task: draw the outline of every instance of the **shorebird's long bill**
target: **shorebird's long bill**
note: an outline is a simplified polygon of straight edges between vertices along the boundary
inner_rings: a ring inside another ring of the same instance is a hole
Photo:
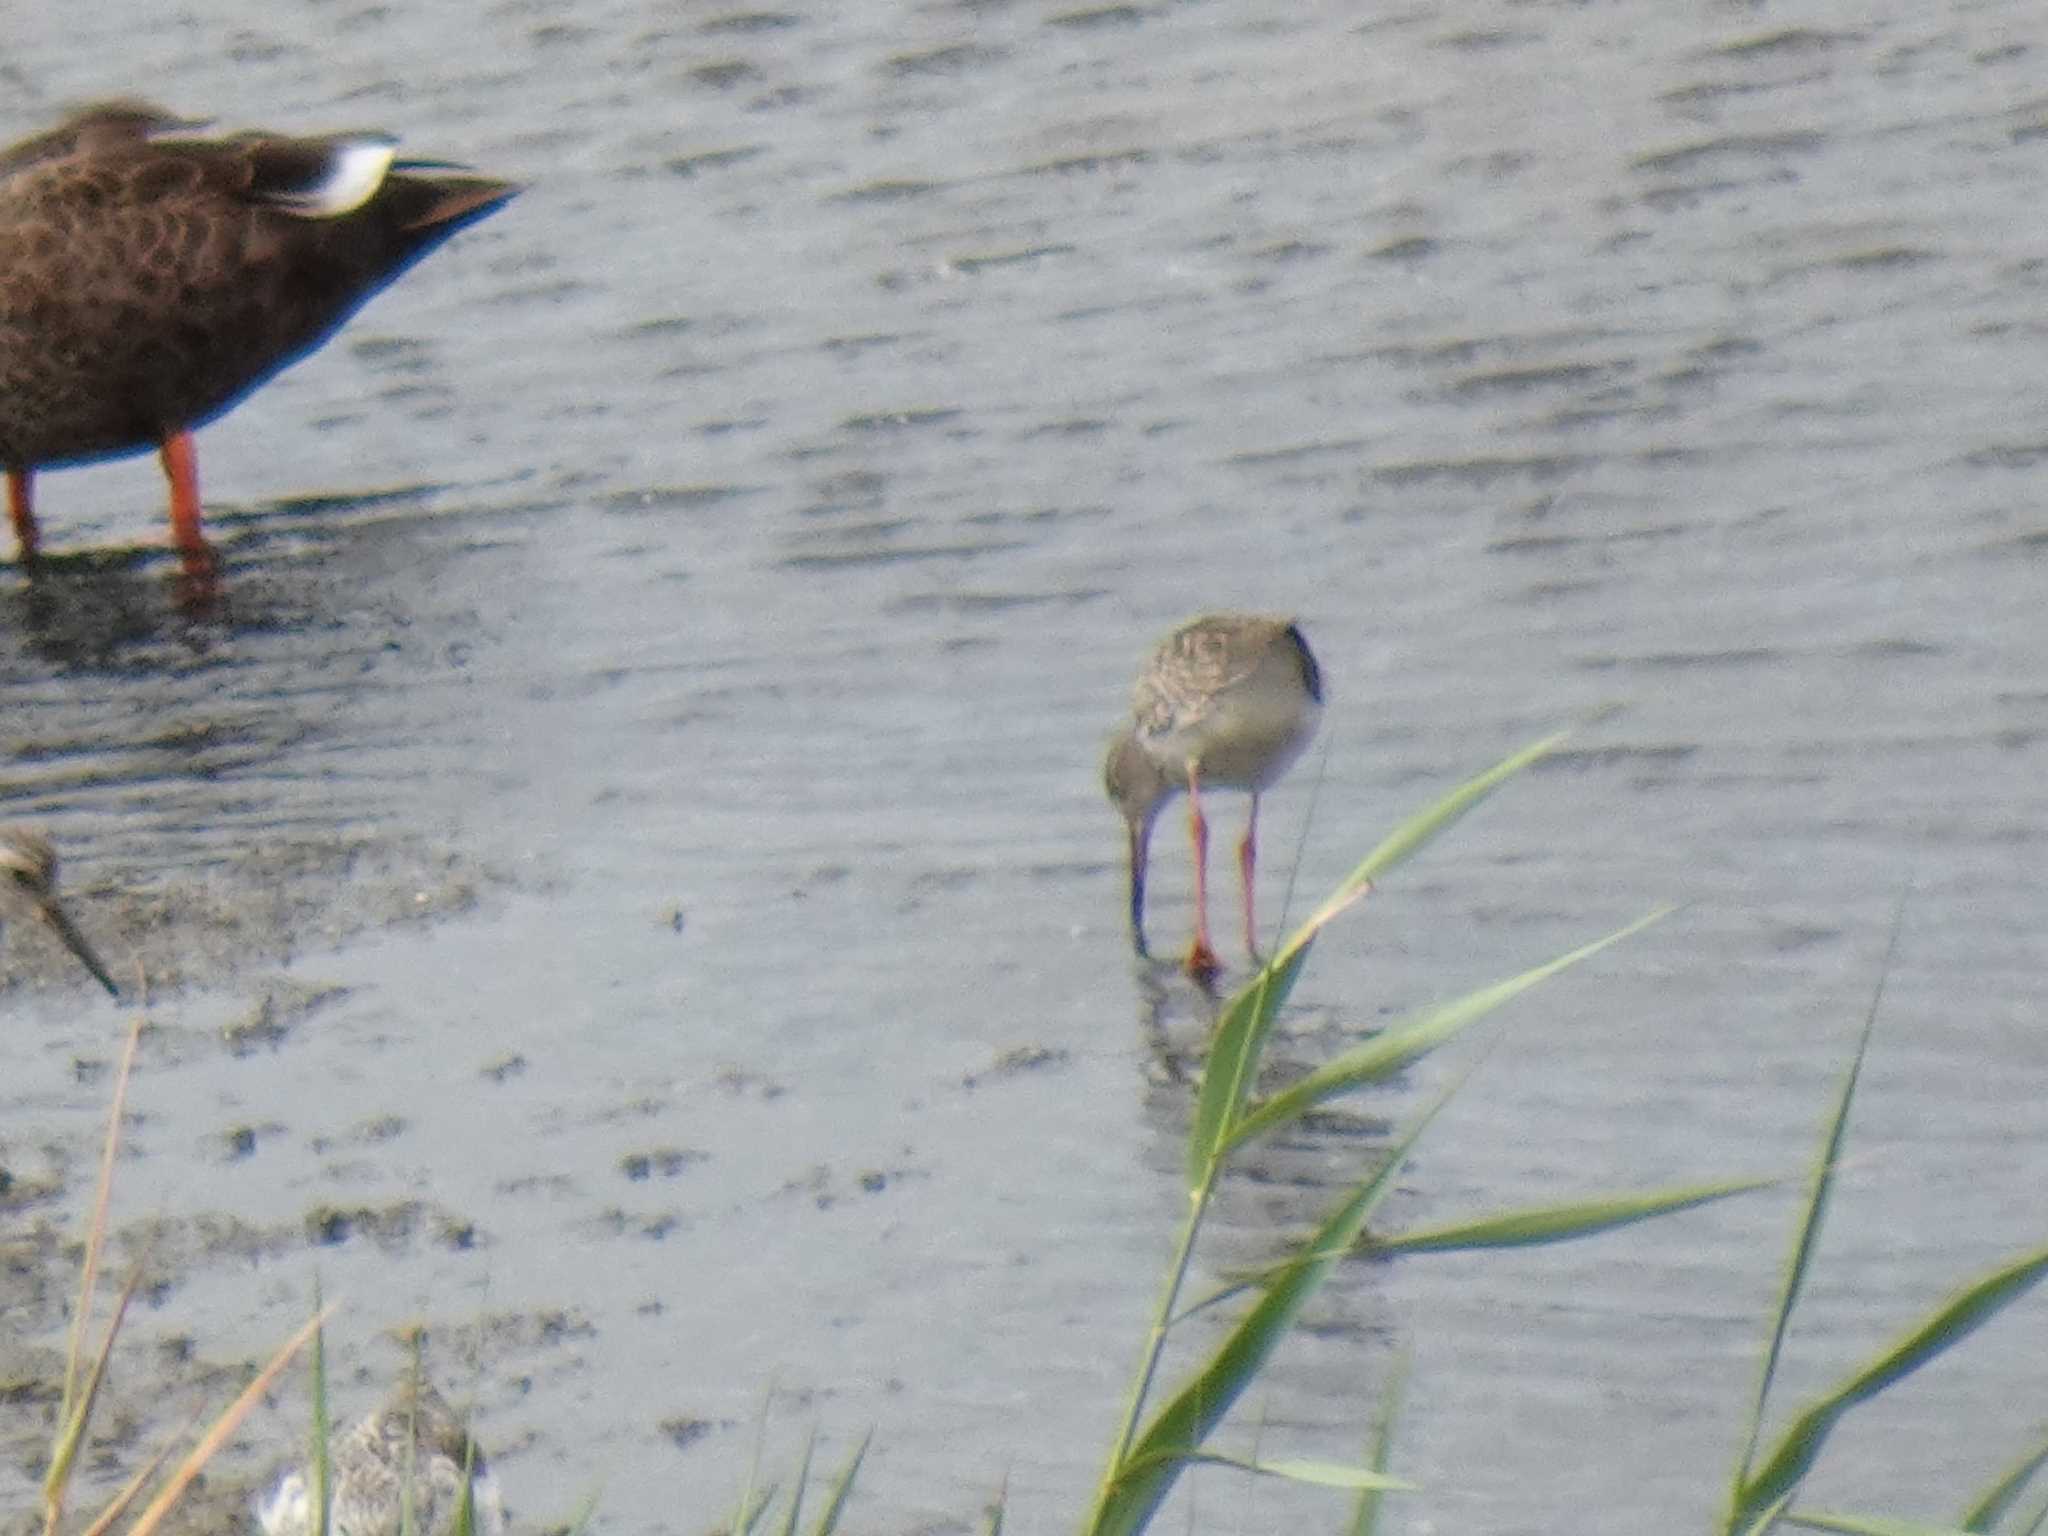
[[[1153,818],[1149,816],[1128,821],[1129,845],[1129,925],[1135,952],[1142,958],[1149,955],[1144,930],[1145,897],[1149,839]]]
[[[118,999],[120,995],[118,987],[97,955],[60,906],[54,902],[45,902],[42,907],[43,917],[68,948],[111,995]]]

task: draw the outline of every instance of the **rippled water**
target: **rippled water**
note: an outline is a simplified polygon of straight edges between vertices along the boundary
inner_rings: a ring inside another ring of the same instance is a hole
[[[1668,900],[1682,913],[1533,998],[1403,1180],[1395,1223],[1672,1180],[1801,1168],[1906,904],[1844,1185],[1792,1352],[1795,1391],[1828,1382],[1966,1278],[2037,1240],[2039,1038],[2043,521],[2032,489],[2048,446],[2048,113],[2037,19],[2013,3],[1895,20],[1738,7],[1353,7],[920,5],[761,13],[638,5],[282,12],[199,2],[166,24],[113,8],[22,21],[10,43],[10,132],[78,98],[139,89],[231,125],[375,125],[532,185],[199,441],[211,521],[230,563],[219,612],[180,612],[148,459],[43,480],[50,578],[0,573],[0,684],[9,703],[0,817],[40,821],[62,842],[79,919],[125,976],[141,961],[158,984],[119,1199],[131,1235],[163,1216],[154,1305],[130,1325],[135,1370],[254,1359],[332,1293],[342,1411],[365,1407],[399,1358],[380,1331],[423,1318],[452,1395],[471,1395],[521,1525],[562,1519],[597,1485],[607,1531],[707,1529],[735,1495],[767,1388],[783,1447],[816,1422],[835,1456],[873,1424],[860,1528],[960,1529],[1004,1480],[1022,1529],[1070,1522],[1093,1482],[1175,1222],[1188,1092],[1160,1063],[1200,1042],[1200,999],[1133,972],[1121,927],[1120,842],[1096,769],[1133,669],[1159,631],[1208,606],[1298,612],[1333,681],[1323,740],[1267,804],[1265,909],[1322,893],[1394,819],[1533,735],[1611,702],[1622,709],[1408,870],[1319,946],[1283,1053],[1308,1061],[1397,1012],[1535,962]],[[1416,1351],[1395,1530],[1638,1532],[1700,1524],[1720,1496],[1791,1217],[1789,1191],[1561,1250],[1347,1272],[1250,1405],[1236,1447],[1355,1455],[1395,1341]],[[1943,1516],[2017,1451],[2008,1405],[2037,1393],[2038,1302],[1849,1425],[1811,1486],[1814,1500]],[[119,1021],[32,933],[7,936],[0,1164],[62,1195],[9,1213],[8,1232],[51,1229],[81,1207]],[[1455,1068],[1434,1063],[1323,1135],[1275,1150],[1224,1201],[1216,1270],[1270,1255]],[[1198,1526],[1334,1519],[1329,1500],[1203,1479]],[[252,1422],[224,1470],[251,1477],[297,1434],[298,1395]],[[1163,943],[1187,921],[1185,855],[1163,827],[1153,923]]]

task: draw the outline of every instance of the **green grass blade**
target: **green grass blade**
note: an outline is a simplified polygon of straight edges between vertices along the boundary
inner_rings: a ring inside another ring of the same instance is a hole
[[[214,1455],[232,1437],[243,1420],[269,1390],[281,1372],[335,1308],[331,1302],[276,1351],[228,1407],[215,1418],[183,1460],[156,1493],[148,1507],[126,1528],[127,1536],[150,1536],[159,1528]]]
[[[311,1479],[311,1506],[314,1518],[313,1536],[328,1536],[331,1522],[332,1480],[330,1453],[332,1433],[324,1352],[324,1326],[315,1326],[311,1340],[310,1370],[312,1401],[311,1439],[308,1462]],[[321,1284],[316,1270],[312,1298],[316,1318],[322,1315]]]
[[[1410,1017],[1344,1053],[1243,1115],[1228,1133],[1223,1150],[1231,1150],[1265,1132],[1291,1122],[1328,1099],[1359,1086],[1384,1079],[1436,1049],[1491,1012],[1559,972],[1577,964],[1662,919],[1672,909],[1663,907],[1608,935],[1536,967]]]
[[[1741,1529],[1740,1536],[1764,1536],[1777,1525],[1781,1516],[1790,1503],[1792,1495],[1787,1493],[1757,1514],[1752,1521]],[[1736,1529],[1731,1522],[1730,1531]]]
[[[1777,1185],[1777,1178],[1751,1178],[1520,1209],[1478,1219],[1416,1229],[1396,1236],[1367,1238],[1362,1246],[1374,1256],[1512,1248],[1562,1242],[1590,1236]]]
[[[779,1485],[771,1482],[757,1489],[750,1484],[747,1494],[750,1504],[745,1506],[746,1512],[741,1522],[735,1528],[740,1536],[752,1536],[769,1511],[779,1492]]]
[[[1199,1450],[1172,1451],[1163,1449],[1134,1460],[1131,1468],[1136,1471],[1160,1462],[1170,1461],[1183,1465],[1219,1465],[1258,1475],[1269,1476],[1302,1484],[1349,1491],[1398,1492],[1416,1491],[1413,1485],[1364,1467],[1304,1458],[1260,1459]]]
[[[599,1500],[599,1491],[594,1489],[586,1495],[567,1525],[567,1536],[585,1536],[590,1529]]]
[[[780,1536],[797,1536],[802,1507],[815,1447],[816,1434],[815,1425],[807,1434],[793,1486],[790,1502],[781,1523]]]
[[[1795,1513],[1784,1516],[1782,1523],[1807,1529],[1845,1533],[1849,1536],[1971,1536],[1968,1531],[1943,1524],[1817,1511]]]
[[[473,1401],[464,1409],[463,1440],[463,1453],[461,1469],[461,1491],[450,1536],[478,1536],[478,1519],[475,1501],[476,1460],[480,1452],[469,1423],[474,1405]]]
[[[1844,1414],[1963,1340],[2048,1274],[2048,1247],[2005,1265],[1961,1291],[1844,1382],[1801,1413],[1788,1428],[1762,1470],[1738,1491],[1737,1511],[1751,1511],[1794,1491],[1817,1457],[1830,1431]]]
[[[982,1536],[1002,1536],[1007,1500],[1007,1471],[994,1497],[986,1508]]]
[[[1866,1057],[1898,939],[1903,915],[1903,899],[1894,920],[1890,945],[1814,1168],[1803,1218],[1783,1278],[1768,1345],[1760,1370],[1742,1451],[1731,1488],[1728,1526],[1732,1530],[1738,1511],[1745,1507],[1743,1489],[1750,1484],[1761,1438],[1765,1409],[1793,1312],[1799,1298],[1825,1216],[1859,1078]]]
[[[2043,1465],[2048,1463],[2048,1440],[2043,1440],[2020,1458],[1963,1512],[1957,1522],[1966,1532],[1990,1533],[2024,1492],[2027,1485]]]
[[[814,1529],[814,1536],[831,1536],[836,1530],[874,1433],[871,1427],[863,1436],[845,1466],[832,1484],[826,1504]]]
[[[1393,1434],[1411,1363],[1410,1353],[1405,1348],[1391,1362],[1387,1380],[1383,1387],[1373,1435],[1368,1447],[1367,1465],[1375,1472],[1385,1474],[1390,1463]],[[1378,1489],[1363,1489],[1355,1505],[1347,1536],[1377,1536],[1384,1493]]]
[[[1232,997],[1213,1031],[1190,1131],[1187,1172],[1190,1192],[1200,1189],[1213,1178],[1214,1169],[1230,1145],[1231,1133],[1245,1099],[1256,1080],[1259,1060],[1272,1023],[1287,1000],[1311,947],[1305,940],[1269,962],[1253,980]]]
[[[763,1471],[767,1422],[774,1394],[773,1382],[764,1394],[756,1422],[744,1479],[727,1529],[737,1536],[750,1536],[767,1511],[776,1491],[772,1483],[764,1490],[759,1486]]]
[[[1432,1252],[1479,1251],[1543,1245],[1578,1239],[1775,1185],[1779,1180],[1765,1178],[1740,1180],[1521,1209],[1463,1222],[1443,1224],[1392,1236],[1362,1235],[1355,1248],[1361,1255],[1378,1258]],[[1174,1319],[1175,1323],[1247,1291],[1264,1289],[1284,1275],[1293,1258],[1237,1281],[1192,1305]]]
[[[44,1485],[46,1524],[54,1529],[77,1455],[83,1445],[110,1363],[111,1353],[144,1274],[144,1266],[138,1262],[126,1282],[101,1345],[86,1372],[85,1380],[71,1403],[72,1418],[62,1429]]]
[[[1570,733],[1557,732],[1521,750],[1458,787],[1399,826],[1374,848],[1290,937],[1257,976],[1231,1000],[1214,1034],[1191,1132],[1188,1168],[1190,1189],[1200,1187],[1214,1161],[1222,1155],[1240,1109],[1256,1076],[1259,1055],[1272,1021],[1292,987],[1308,949],[1322,928],[1369,892],[1374,883],[1421,850],[1512,777],[1555,749]]]
[[[1086,1529],[1094,1536],[1133,1536],[1144,1528],[1172,1488],[1189,1452],[1196,1450],[1255,1377],[1309,1298],[1350,1248],[1424,1130],[1464,1083],[1462,1076],[1440,1095],[1387,1155],[1382,1165],[1343,1200],[1296,1260],[1286,1266],[1208,1360],[1161,1411],[1107,1477]]]
[[[408,1391],[406,1395],[406,1431],[403,1445],[399,1536],[419,1536],[416,1515],[415,1487],[419,1445],[419,1401],[424,1379],[423,1336],[419,1328],[408,1329]],[[352,1531],[343,1536],[354,1536]]]

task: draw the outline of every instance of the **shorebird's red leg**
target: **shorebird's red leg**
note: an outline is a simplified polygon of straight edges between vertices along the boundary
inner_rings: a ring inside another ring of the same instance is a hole
[[[1210,942],[1206,910],[1207,894],[1206,867],[1208,828],[1199,802],[1199,769],[1191,762],[1188,771],[1191,840],[1193,846],[1196,923],[1195,935],[1184,965],[1189,974],[1198,978],[1212,977],[1222,968]]]
[[[18,559],[23,564],[33,561],[38,554],[39,536],[33,513],[31,493],[33,471],[25,468],[8,469],[8,504],[13,527],[17,539]]]
[[[1238,851],[1242,887],[1245,942],[1247,953],[1255,959],[1258,955],[1254,909],[1256,850],[1256,821],[1259,805],[1259,794],[1253,790],[1250,800],[1250,814]]]

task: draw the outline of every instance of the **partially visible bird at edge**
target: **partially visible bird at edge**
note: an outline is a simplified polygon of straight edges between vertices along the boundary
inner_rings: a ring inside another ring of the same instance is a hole
[[[169,484],[171,539],[188,574],[210,573],[216,560],[204,536],[193,434],[278,371],[322,345],[363,303],[457,231],[503,206],[520,188],[441,162],[397,159],[395,138],[375,131],[300,137],[253,131],[205,138],[204,125],[135,99],[85,106],[50,131],[0,151],[0,456],[21,563],[32,564],[41,548],[31,489],[35,471],[156,449]]]
[[[474,1536],[502,1536],[507,1524],[497,1481],[464,1424],[432,1384],[407,1380],[378,1408],[329,1441],[329,1520],[319,1522],[311,1473],[296,1469],[286,1472],[255,1507],[257,1523],[264,1536],[304,1536],[323,1528],[339,1536],[401,1536],[401,1531],[436,1536],[464,1530]]]
[[[67,914],[56,896],[58,860],[53,844],[42,834],[21,826],[0,826],[0,921],[35,919],[48,926],[109,994],[118,998],[119,990],[101,960]]]
[[[1141,671],[1133,692],[1131,718],[1111,742],[1104,767],[1105,788],[1128,826],[1130,931],[1138,954],[1147,954],[1144,913],[1149,841],[1156,818],[1176,793],[1187,792],[1194,867],[1195,932],[1184,965],[1191,975],[1205,979],[1222,969],[1210,939],[1207,911],[1207,823],[1202,802],[1203,789],[1226,788],[1250,792],[1248,820],[1238,847],[1246,951],[1257,955],[1254,903],[1257,819],[1261,794],[1281,777],[1314,736],[1325,695],[1321,670],[1298,625],[1290,617],[1219,612],[1189,620],[1166,637]]]

